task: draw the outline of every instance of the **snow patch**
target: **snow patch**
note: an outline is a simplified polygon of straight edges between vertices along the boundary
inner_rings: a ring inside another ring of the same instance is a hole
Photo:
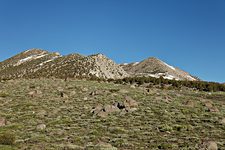
[[[164,62],[163,62],[166,66],[174,70],[176,70],[174,67]]]
[[[165,79],[173,80],[173,79],[177,80],[181,80],[180,79],[174,76],[167,73],[158,73],[156,74],[148,74],[149,76],[157,78],[163,77]]]
[[[16,66],[20,65],[25,62],[32,60],[41,58],[49,54],[40,54],[42,55],[38,54],[40,55],[32,55],[22,59],[17,62],[14,66]]]
[[[56,56],[52,58],[39,64],[39,66],[42,66],[47,63],[52,61],[57,58],[61,56]]]
[[[187,78],[190,80],[195,81],[197,80],[189,75],[187,75]]]
[[[23,52],[26,53],[32,50],[27,50]]]
[[[133,66],[139,64],[139,62],[135,62],[134,64],[133,62]]]

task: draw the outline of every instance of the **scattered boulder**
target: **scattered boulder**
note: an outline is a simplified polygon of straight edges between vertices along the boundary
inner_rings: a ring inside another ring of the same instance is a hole
[[[30,91],[28,94],[29,96],[34,97],[38,97],[39,96],[40,97],[42,93],[40,90],[33,90],[35,91]]]
[[[63,92],[64,90],[62,87],[58,87],[57,89],[59,92]]]
[[[85,87],[80,90],[83,92],[87,92],[88,90],[89,89]]]
[[[132,98],[128,96],[126,96],[125,99],[124,103],[125,107],[129,107],[130,108],[139,106],[138,105],[138,103]]]
[[[98,90],[94,91],[92,91],[89,95],[93,96],[98,95],[100,95],[104,93],[104,91]]]
[[[224,124],[225,126],[225,118],[224,118],[221,120],[221,124]]]
[[[211,112],[219,112],[218,108],[217,107],[213,107],[208,110]]]
[[[103,106],[104,105],[99,104],[91,110],[91,114],[92,113],[97,116],[102,117],[104,118],[108,116],[108,114],[110,114],[116,112],[124,112],[124,113],[128,112],[132,112],[137,110],[138,103],[133,99],[132,98],[127,96],[126,98],[125,96],[125,101],[123,103],[119,102],[115,102],[115,103],[111,105],[107,105]]]
[[[119,111],[119,108],[113,105],[108,105],[104,106],[104,108],[105,112],[110,113],[116,112]]]
[[[108,112],[102,111],[101,111],[96,115],[103,118],[106,118],[108,116]]]
[[[61,97],[66,99],[69,98],[68,95],[63,92],[60,92],[60,95]]]
[[[189,107],[193,107],[191,108],[195,107],[195,103],[193,101],[189,100],[185,102],[185,105]]]
[[[219,112],[218,108],[214,106],[213,105],[211,101],[205,101],[204,104],[207,109],[211,112]]]
[[[76,91],[73,91],[69,94],[72,96],[76,95],[77,94]]]
[[[129,91],[125,89],[121,89],[120,88],[119,93],[125,94],[129,93]]]
[[[113,105],[121,110],[126,108],[124,104],[119,102],[115,102]]]
[[[117,150],[117,148],[112,146],[111,144],[103,142],[99,142],[96,146],[96,148],[99,148],[101,150]]]
[[[40,110],[36,115],[41,118],[43,118],[47,116],[47,112],[44,110]]]
[[[44,124],[41,124],[37,125],[36,129],[39,131],[42,131],[46,129],[46,125]]]
[[[6,124],[6,119],[4,118],[0,118],[0,127],[3,126],[7,125]]]
[[[218,147],[216,142],[215,141],[207,140],[203,140],[200,145],[199,148],[199,150],[218,150]]]
[[[99,104],[91,110],[91,114],[92,113],[95,115],[97,115],[99,112],[103,110],[103,106],[100,104]]]
[[[129,86],[132,88],[136,88],[136,86],[132,84],[132,85]]]
[[[214,107],[213,106],[211,102],[210,101],[206,101],[208,102],[205,102],[204,106],[205,104],[205,107],[210,108]]]
[[[217,144],[217,143],[213,141],[209,141],[208,144],[208,150],[217,150],[218,149]]]

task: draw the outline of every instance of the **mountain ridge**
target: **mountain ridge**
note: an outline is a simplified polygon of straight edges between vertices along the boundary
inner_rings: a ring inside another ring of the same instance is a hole
[[[73,53],[75,54],[64,55],[64,56],[57,52],[50,52],[46,50],[38,49],[33,48],[22,52],[12,57],[0,62],[0,79],[22,78],[23,77],[27,78],[50,77],[57,77],[61,78],[70,77],[84,77],[91,78],[93,77],[107,79],[118,79],[126,77],[139,76],[149,76],[158,78],[162,77],[166,79],[185,80],[189,80],[193,81],[198,80],[186,72],[170,65],[155,57],[150,57],[140,62],[131,63],[127,64],[117,64],[112,60],[103,54],[99,53],[86,56],[79,54]]]

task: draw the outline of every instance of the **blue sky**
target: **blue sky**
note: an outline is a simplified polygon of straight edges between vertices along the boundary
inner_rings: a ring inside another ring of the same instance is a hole
[[[157,57],[170,64],[176,66],[197,76],[204,80],[221,82],[225,82],[225,0],[0,0],[0,61],[12,56],[27,49],[34,48],[39,48],[51,51],[58,51],[62,54],[79,53],[86,55],[96,53],[102,53],[119,63],[140,61],[151,56]]]

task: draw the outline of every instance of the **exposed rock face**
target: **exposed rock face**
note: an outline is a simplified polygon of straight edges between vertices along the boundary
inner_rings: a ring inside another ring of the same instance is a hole
[[[188,73],[179,69],[169,65],[162,61],[156,58],[152,57],[149,58],[144,60],[140,62],[133,63],[127,64],[122,64],[123,69],[134,76],[149,76],[158,78],[162,76],[163,78],[167,79],[186,80],[190,80],[192,81],[197,80]]]
[[[123,68],[118,65],[114,62],[102,54],[96,54],[98,55],[94,55],[88,56],[89,61],[93,64],[93,67],[90,72],[91,74],[96,76],[99,77],[107,78],[107,79],[111,78],[111,79],[127,77],[128,75],[123,69]]]
[[[79,54],[71,54],[66,56],[62,56],[58,53],[50,53],[50,52],[38,49],[32,49],[23,52],[19,54],[0,63],[0,79],[11,79],[24,77],[26,78],[49,77],[58,77],[62,78],[71,77],[96,77],[106,79],[112,78],[113,79],[123,78],[129,75],[124,71],[122,67],[121,67],[105,56],[101,54],[94,55],[88,56],[83,56]]]

